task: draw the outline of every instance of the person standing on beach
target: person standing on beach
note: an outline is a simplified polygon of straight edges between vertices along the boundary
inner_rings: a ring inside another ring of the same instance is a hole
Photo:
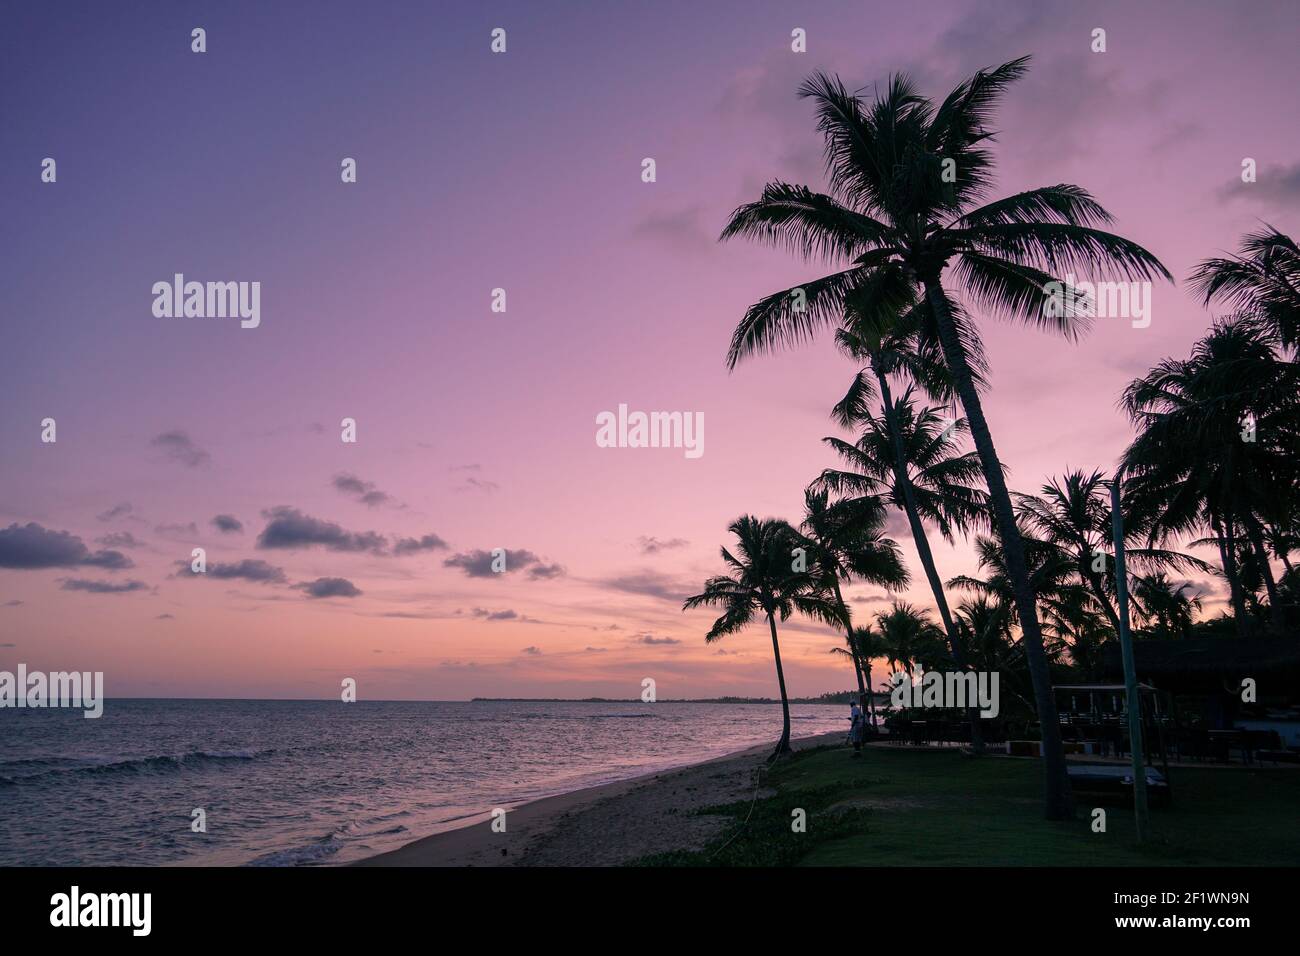
[[[865,722],[864,713],[857,700],[851,702],[850,719],[851,723],[849,735],[854,751],[854,757],[859,757],[865,733]]]

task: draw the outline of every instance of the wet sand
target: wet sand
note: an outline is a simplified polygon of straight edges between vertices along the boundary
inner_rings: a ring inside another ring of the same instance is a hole
[[[398,849],[354,862],[353,866],[615,866],[655,853],[697,849],[726,828],[731,818],[692,814],[698,808],[754,798],[759,772],[773,746],[766,743],[741,752],[678,768],[537,800],[506,812],[504,832],[493,832],[491,819],[416,840]],[[843,742],[842,732],[795,739],[791,745],[797,749]]]

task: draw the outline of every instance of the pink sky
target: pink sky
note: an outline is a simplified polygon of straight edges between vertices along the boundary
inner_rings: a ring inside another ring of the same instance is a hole
[[[985,410],[1017,491],[1071,468],[1109,468],[1131,434],[1115,403],[1124,384],[1167,355],[1185,353],[1210,320],[1182,282],[1195,261],[1230,248],[1262,219],[1295,235],[1300,181],[1295,13],[1285,4],[1046,4],[940,3],[905,9],[830,3],[794,13],[784,4],[676,5],[545,16],[524,6],[492,14],[375,13],[332,4],[315,24],[240,3],[206,17],[210,52],[189,53],[190,14],[160,13],[137,25],[90,7],[87,23],[15,10],[0,51],[0,107],[8,126],[1,168],[12,227],[3,243],[15,277],[0,292],[4,329],[0,526],[31,523],[79,537],[93,553],[108,534],[130,532],[132,568],[0,568],[0,668],[104,670],[109,696],[334,696],[346,676],[369,698],[632,695],[652,676],[662,697],[776,693],[765,628],[705,646],[708,613],[682,614],[679,601],[717,570],[727,522],[745,512],[798,519],[804,485],[833,461],[819,440],[835,432],[826,415],[855,370],[824,340],[726,372],[727,338],[749,303],[829,269],[749,246],[714,242],[730,210],[775,177],[822,186],[812,111],[793,94],[801,77],[823,68],[860,87],[906,68],[937,98],[970,71],[1031,52],[1036,62],[1001,110],[999,193],[1063,181],[1084,185],[1117,217],[1116,230],[1155,251],[1180,282],[1156,286],[1151,328],[1104,320],[1077,346],[1022,328],[983,324],[993,372]],[[388,539],[437,534],[449,547],[404,557],[256,546],[275,506]],[[150,287],[179,271],[196,280],[260,280],[262,327],[215,319],[154,319]],[[703,412],[706,451],[597,448],[595,415],[618,408]],[[851,685],[829,629],[792,621],[782,638],[792,693],[814,694]],[[443,563],[455,554],[498,547],[526,550],[563,572],[472,577]],[[260,559],[284,571],[283,584],[178,577],[174,566],[201,545],[210,563]],[[315,599],[291,585],[327,576],[351,580],[361,596]],[[935,545],[942,576],[975,571],[969,546]],[[354,475],[388,497],[371,507],[332,486],[336,475]],[[137,591],[105,594],[65,589],[67,580],[145,583]],[[857,615],[879,609],[880,590],[854,585]],[[221,534],[209,523],[218,513],[237,516],[244,532]],[[489,54],[488,29],[509,29],[509,52]],[[358,159],[359,182],[339,183],[341,157]],[[58,158],[58,183],[38,182],[42,157]],[[39,443],[39,421],[57,418],[58,443]],[[1259,183],[1240,184],[1242,158],[1257,159]],[[341,443],[338,421],[356,418],[360,441]],[[789,52],[794,26],[808,30],[808,53]],[[508,312],[489,311],[492,288],[507,288]],[[1107,29],[1108,52],[1090,53],[1092,28]],[[640,182],[645,156],[656,158],[658,182]],[[180,432],[189,446],[157,445],[158,435]],[[646,553],[645,537],[673,545]]]

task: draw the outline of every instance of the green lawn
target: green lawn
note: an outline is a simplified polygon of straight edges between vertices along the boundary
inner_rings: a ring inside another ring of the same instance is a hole
[[[767,781],[777,796],[710,809],[733,817],[736,823],[700,853],[660,855],[641,862],[659,865],[812,865],[816,866],[1003,865],[1103,866],[1146,865],[1294,865],[1300,858],[1300,772],[1289,770],[1171,768],[1172,807],[1151,809],[1151,838],[1143,848],[1135,845],[1131,804],[1080,797],[1076,822],[1051,824],[1041,818],[1041,764],[1035,760],[991,756],[975,759],[950,751],[926,751],[904,747],[872,747],[856,760],[843,747],[802,751],[768,772]],[[1093,833],[1089,822],[1094,805],[1106,808],[1107,832]],[[792,810],[806,811],[807,832],[792,833]]]

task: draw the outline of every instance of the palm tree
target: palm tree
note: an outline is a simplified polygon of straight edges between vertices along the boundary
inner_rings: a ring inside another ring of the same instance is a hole
[[[1293,239],[1270,226],[1242,238],[1237,256],[1204,259],[1191,275],[1191,283],[1203,295],[1206,306],[1216,299],[1259,318],[1269,325],[1284,346],[1294,349],[1300,342],[1300,248]]]
[[[720,555],[733,573],[712,577],[705,582],[704,591],[684,601],[683,611],[703,606],[721,607],[723,612],[705,636],[708,643],[744,629],[760,613],[765,616],[770,630],[783,713],[783,731],[772,758],[791,752],[789,701],[781,659],[776,622],[777,616],[784,623],[795,611],[829,624],[848,626],[841,603],[826,597],[822,590],[823,580],[817,573],[793,569],[800,563],[795,553],[804,540],[787,522],[777,519],[759,519],[746,514],[732,522],[728,529],[737,539],[737,557],[722,546]]]
[[[875,719],[874,696],[875,692],[871,681],[872,660],[886,655],[886,648],[880,634],[869,623],[852,627],[846,636],[846,648],[835,647],[830,652],[851,657],[859,671],[859,687],[863,688],[865,678],[865,692],[873,725]]]
[[[863,496],[831,503],[827,490],[816,490],[811,487],[805,490],[805,516],[801,529],[814,563],[822,573],[843,613],[847,647],[853,656],[860,693],[864,693],[862,663],[857,657],[849,611],[842,595],[840,581],[854,577],[886,587],[905,587],[910,579],[896,542],[884,536],[885,508],[878,498]]]
[[[882,654],[896,673],[900,669],[910,677],[918,664],[924,669],[932,669],[946,659],[943,633],[929,618],[926,612],[906,602],[894,601],[889,612],[880,612],[876,616]]]
[[[1267,590],[1276,621],[1280,621],[1281,608],[1267,554],[1260,514],[1267,515],[1278,477],[1294,471],[1297,456],[1296,397],[1300,390],[1300,366],[1277,358],[1273,331],[1250,316],[1217,321],[1185,360],[1167,359],[1128,386],[1121,403],[1140,432],[1124,454],[1124,470],[1138,510],[1148,516],[1148,538],[1153,541],[1207,527],[1218,545],[1239,635],[1248,635],[1252,630],[1238,547],[1242,541]]]
[[[1043,485],[1038,496],[1016,493],[1018,521],[1024,530],[1046,544],[1057,547],[1074,564],[1079,582],[1085,586],[1117,635],[1120,623],[1113,599],[1113,584],[1104,569],[1112,559],[1112,518],[1108,479],[1098,470],[1088,475],[1080,471],[1072,471]],[[1164,568],[1211,570],[1204,562],[1180,552],[1150,547],[1126,546],[1125,557],[1129,568],[1154,570]],[[1125,538],[1138,537],[1143,526],[1133,507],[1125,508],[1121,502],[1125,514]]]
[[[1032,589],[1040,612],[1052,623],[1071,619],[1076,607],[1089,601],[1088,591],[1075,581],[1075,563],[1054,545],[1023,535]],[[1004,551],[999,541],[982,535],[976,537],[975,548],[979,565],[986,575],[983,579],[966,575],[956,576],[947,582],[948,587],[969,591],[1003,609],[1008,626],[1015,606],[1015,596]],[[1054,643],[1045,643],[1045,652],[1049,662],[1055,662],[1066,647],[1065,642],[1059,639]],[[1028,662],[1022,629],[1020,645]]]
[[[1057,641],[1059,652],[1068,651],[1071,662],[1089,675],[1095,675],[1100,668],[1101,645],[1116,635],[1105,617],[1097,612],[1097,604],[1084,588],[1071,588],[1045,608],[1043,614],[1045,626]]]
[[[964,419],[945,420],[935,408],[916,409],[909,388],[900,398],[887,404],[888,414],[879,418],[863,407],[853,413],[852,423],[863,428],[856,444],[832,436],[822,439],[839,454],[848,469],[826,469],[813,485],[849,495],[881,496],[904,514],[947,636],[953,634],[952,619],[928,540],[925,523],[931,523],[950,544],[958,534],[987,525],[987,495],[975,483],[982,471],[976,453],[957,451],[955,438],[967,430]],[[963,664],[960,643],[952,649],[958,665]]]
[[[848,298],[861,314],[897,315],[914,308],[939,341],[952,383],[962,402],[982,464],[1000,537],[1003,541],[1043,732],[1046,810],[1048,818],[1069,818],[1073,811],[1049,674],[1022,541],[970,365],[969,344],[979,338],[970,322],[964,321],[943,281],[945,274],[956,280],[970,302],[998,314],[1075,336],[1087,321],[1076,309],[1051,309],[1073,285],[1063,277],[1114,273],[1143,280],[1169,272],[1140,245],[1097,228],[1111,217],[1085,190],[1069,184],[1037,188],[981,205],[991,180],[988,120],[1005,87],[1026,72],[1028,57],[977,74],[957,87],[938,106],[918,93],[906,76],[894,76],[872,105],[848,91],[838,78],[816,73],[800,87],[800,95],[816,101],[825,147],[829,194],[781,182],[769,183],[758,200],[736,209],[721,238],[744,236],[837,263],[837,272],[768,296],[751,306],[733,334],[728,365],[754,353],[805,340],[821,327],[840,322]]]
[[[1014,615],[1013,609],[1008,605],[985,594],[972,600],[961,601],[957,607],[955,622],[962,635],[964,644],[969,650],[973,664],[980,669],[988,671],[998,671],[1008,668],[1019,653],[1011,634],[1011,619]]]
[[[1156,572],[1137,580],[1134,589],[1134,600],[1149,623],[1151,635],[1158,637],[1190,637],[1194,614],[1202,606],[1199,593],[1191,593],[1192,585],[1186,582],[1176,585],[1168,579],[1164,572]]]
[[[923,522],[931,522],[951,544],[955,531],[964,532],[987,525],[987,495],[975,485],[982,468],[975,452],[959,453],[951,436],[965,431],[965,420],[945,421],[934,408],[917,410],[911,399],[911,387],[895,402],[882,373],[877,380],[884,397],[884,417],[876,417],[861,398],[871,385],[855,382],[847,398],[836,407],[840,422],[864,426],[861,438],[854,445],[832,436],[824,439],[853,470],[826,469],[816,483],[843,493],[872,495],[881,488],[887,500],[906,515],[917,552],[936,604],[954,663],[963,670],[970,664],[953,620]],[[983,739],[974,706],[967,710],[972,729],[972,746],[976,753],[983,753]]]

